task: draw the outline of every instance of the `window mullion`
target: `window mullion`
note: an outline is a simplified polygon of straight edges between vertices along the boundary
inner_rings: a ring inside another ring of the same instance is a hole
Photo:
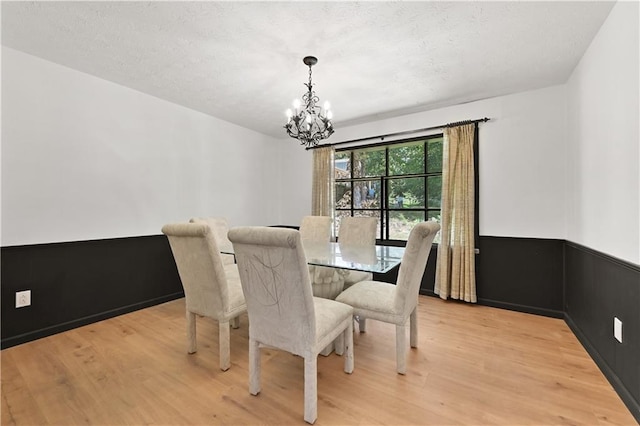
[[[428,217],[429,199],[428,179],[427,175],[428,167],[428,144],[429,146],[428,140],[425,140],[424,145],[423,151],[424,155],[423,167],[423,171],[425,175],[423,184],[424,186],[424,215],[423,217],[425,221]]]
[[[390,235],[389,228],[389,222],[390,218],[389,213],[389,207],[388,203],[389,195],[388,187],[389,183],[389,150],[387,146],[385,149],[385,197],[384,204],[385,208],[384,215],[384,235],[380,235],[384,238],[382,239],[388,240]],[[382,215],[381,218],[382,221]]]

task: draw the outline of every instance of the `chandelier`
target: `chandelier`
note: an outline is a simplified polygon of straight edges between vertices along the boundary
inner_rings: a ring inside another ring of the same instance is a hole
[[[313,90],[312,75],[311,67],[318,62],[317,58],[312,56],[308,56],[303,59],[304,64],[309,67],[309,82],[303,84],[309,89],[302,97],[302,102],[298,99],[294,100],[293,105],[293,109],[287,109],[286,114],[288,119],[287,123],[284,127],[290,137],[297,139],[301,145],[305,145],[309,147],[318,145],[318,141],[328,138],[334,131],[331,121],[332,115],[330,108],[329,102],[325,101],[323,107],[315,106],[320,101]]]

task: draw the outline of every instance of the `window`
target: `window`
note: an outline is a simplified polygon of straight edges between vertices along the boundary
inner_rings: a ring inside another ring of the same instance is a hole
[[[407,240],[410,231],[416,223],[427,220],[440,221],[442,178],[442,157],[443,135],[432,136],[402,141],[390,144],[335,150],[335,227],[337,235],[341,218],[347,216],[372,216],[378,218],[379,224],[377,238],[381,240]]]

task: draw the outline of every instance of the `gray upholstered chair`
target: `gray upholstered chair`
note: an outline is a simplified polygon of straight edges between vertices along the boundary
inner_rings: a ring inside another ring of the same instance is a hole
[[[231,248],[231,243],[228,239],[227,235],[229,228],[228,220],[223,217],[196,217],[190,219],[190,223],[206,223],[212,231],[219,248],[227,247]],[[235,264],[235,259],[233,255],[229,254],[221,254],[221,257],[225,265]]]
[[[344,276],[335,268],[310,265],[308,268],[312,285],[313,296],[334,299],[343,290],[344,284]],[[331,218],[327,216],[304,216],[301,222],[300,229],[301,238],[303,242],[325,242],[327,243],[331,241]]]
[[[196,315],[214,318],[219,324],[219,358],[220,368],[224,371],[230,368],[230,326],[238,329],[239,323],[238,317],[247,310],[238,272],[235,265],[224,266],[213,232],[206,223],[178,223],[163,225],[162,232],[167,235],[185,293],[188,346],[188,353],[193,353],[197,351],[196,334]]]
[[[311,424],[317,419],[317,357],[321,350],[338,338],[345,357],[344,371],[350,374],[353,370],[353,333],[352,322],[353,308],[345,304],[313,296],[304,252],[299,230],[262,227],[240,227],[230,229],[229,238],[233,244],[243,289],[247,303],[249,322],[249,389],[251,394],[256,395],[260,392],[260,347],[265,346],[284,350],[304,358],[304,420]]]
[[[349,245],[375,247],[378,219],[375,217],[344,217],[341,219],[338,240],[339,244]],[[347,289],[358,281],[373,280],[373,274],[368,272],[347,270],[341,270],[340,272],[344,280],[343,289]]]
[[[335,300],[354,306],[354,315],[359,317],[360,332],[364,332],[366,319],[378,320],[396,325],[396,343],[397,373],[406,374],[406,330],[407,320],[410,324],[410,347],[417,347],[418,333],[417,315],[418,295],[421,282],[434,237],[441,227],[434,221],[419,223],[411,230],[398,274],[397,283],[393,284],[375,281],[362,281],[355,284],[340,294]]]

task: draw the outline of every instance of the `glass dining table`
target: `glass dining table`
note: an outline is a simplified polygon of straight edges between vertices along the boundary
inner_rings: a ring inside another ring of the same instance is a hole
[[[327,243],[307,242],[303,242],[308,265],[322,266],[376,273],[384,273],[388,272],[400,264],[405,250],[403,247],[381,246],[382,245],[368,246],[347,245],[333,242]]]
[[[341,244],[337,242],[319,242],[303,241],[303,245],[308,264],[311,265],[329,267],[359,271],[377,273],[384,273],[388,272],[400,264],[404,253],[405,247],[384,246],[380,245],[370,246],[362,246]],[[219,248],[222,254],[234,254],[232,245],[226,244]]]
[[[308,265],[312,265],[342,269],[375,273],[385,273],[390,271],[401,263],[405,248],[401,247],[376,245],[372,246],[364,246],[341,244],[337,242],[322,242],[302,241]],[[218,248],[224,254],[235,254],[230,242]],[[324,356],[328,356],[334,349],[334,342],[320,352]]]

